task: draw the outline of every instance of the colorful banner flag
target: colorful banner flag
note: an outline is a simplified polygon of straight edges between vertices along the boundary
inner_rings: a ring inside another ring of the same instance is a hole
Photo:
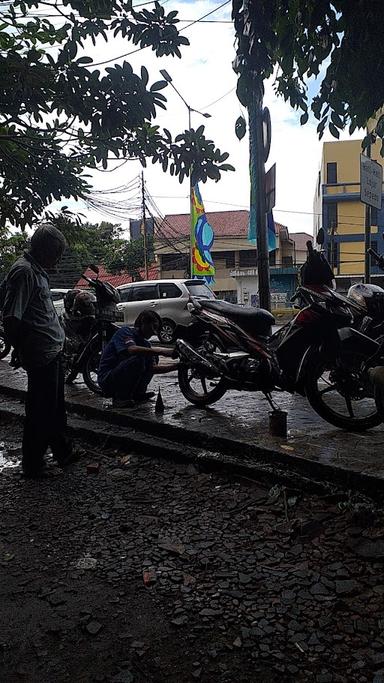
[[[250,206],[248,230],[248,240],[255,245],[257,244],[257,231],[256,208],[256,186],[254,165],[250,164]],[[272,251],[276,249],[276,232],[272,209],[267,215],[268,245],[268,250]]]
[[[273,251],[277,248],[276,241],[276,228],[275,224],[272,209],[267,215],[268,250]],[[257,245],[256,214],[255,206],[251,204],[250,212],[249,216],[248,235],[248,239],[252,244]]]
[[[272,251],[276,250],[277,246],[276,237],[276,228],[272,209],[267,215],[268,242],[268,251]]]
[[[211,249],[214,241],[214,232],[207,220],[204,207],[197,183],[191,190],[191,276],[202,278],[209,284],[214,282],[215,269],[211,253]]]

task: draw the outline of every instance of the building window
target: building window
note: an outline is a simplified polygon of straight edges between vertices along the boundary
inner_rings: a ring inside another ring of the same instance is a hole
[[[329,162],[331,163],[327,163],[327,184],[336,184],[337,182],[337,163],[335,162]]]
[[[328,261],[331,266],[332,269],[337,268],[338,268],[339,262],[339,248],[340,246],[338,242],[337,243],[334,239],[330,239],[332,240],[328,243],[327,256]]]
[[[377,208],[373,207],[371,207],[371,225],[376,226],[378,225],[378,212]]]
[[[172,253],[170,254],[161,254],[161,269],[164,271],[178,271],[180,270],[184,271],[188,268],[188,264],[189,258],[187,254]]]
[[[217,261],[221,261],[225,260],[225,267],[229,269],[234,269],[235,267],[235,251],[224,251],[220,252],[212,252],[212,258],[214,262],[215,265]]]
[[[332,232],[333,232],[337,229],[338,223],[338,207],[337,202],[328,205],[328,230]]]
[[[275,266],[276,264],[276,250],[274,250],[269,252],[269,265],[271,266]]]
[[[255,248],[251,250],[247,250],[239,251],[239,268],[257,267],[257,253]]]

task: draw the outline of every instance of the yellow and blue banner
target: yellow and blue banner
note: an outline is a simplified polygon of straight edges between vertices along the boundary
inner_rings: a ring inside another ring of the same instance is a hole
[[[197,184],[191,188],[191,276],[204,279],[209,284],[214,282],[215,269],[211,253],[211,249],[214,241],[214,232],[207,220],[204,207],[198,186]]]

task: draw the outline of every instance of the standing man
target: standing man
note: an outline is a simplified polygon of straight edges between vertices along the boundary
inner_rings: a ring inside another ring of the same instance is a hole
[[[159,355],[172,357],[173,349],[162,347],[152,347],[148,339],[159,331],[162,321],[156,312],[146,309],[138,315],[133,327],[123,326],[115,333],[105,348],[101,357],[98,374],[98,382],[105,396],[113,398],[112,406],[116,408],[128,408],[147,401],[153,397],[155,393],[146,391],[149,384],[154,374],[160,374],[170,372],[176,369],[177,363],[158,365]]]
[[[51,298],[48,276],[44,269],[53,269],[62,257],[66,244],[63,234],[52,225],[45,225],[38,228],[32,236],[29,250],[13,264],[6,278],[3,315],[6,340],[13,346],[15,354],[26,371],[28,379],[28,388],[25,406],[25,418],[22,448],[22,467],[24,475],[29,478],[41,478],[46,475],[44,457],[49,445],[59,466],[63,467],[73,461],[71,442],[65,436],[66,418],[64,398],[64,379],[61,361],[61,355],[65,336]]]

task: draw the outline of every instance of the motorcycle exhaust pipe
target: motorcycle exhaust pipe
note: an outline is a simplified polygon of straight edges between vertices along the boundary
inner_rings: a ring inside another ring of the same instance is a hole
[[[177,351],[180,358],[193,365],[196,365],[211,373],[216,373],[220,372],[218,368],[206,359],[192,347],[187,343],[183,340],[180,339],[176,341],[175,346]]]

